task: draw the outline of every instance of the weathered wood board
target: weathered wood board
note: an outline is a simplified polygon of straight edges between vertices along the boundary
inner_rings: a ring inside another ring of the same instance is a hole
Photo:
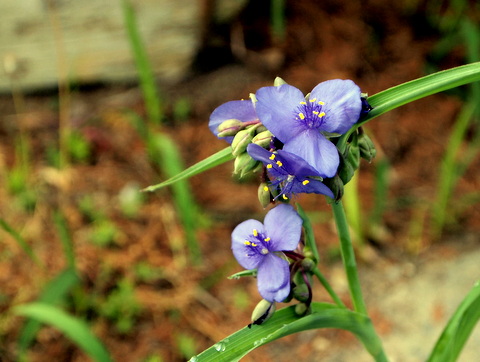
[[[12,80],[20,89],[29,90],[55,86],[59,78],[68,76],[69,80],[76,82],[112,82],[136,79],[136,71],[124,24],[122,9],[122,0],[2,0],[0,4],[0,60],[3,69],[0,73],[0,92],[9,92]],[[205,15],[205,0],[131,0],[136,16],[139,30],[146,47],[156,76],[160,79],[171,81],[179,80],[188,69],[195,54],[198,49]],[[217,6],[232,15],[244,5],[244,0],[224,0],[215,2]]]

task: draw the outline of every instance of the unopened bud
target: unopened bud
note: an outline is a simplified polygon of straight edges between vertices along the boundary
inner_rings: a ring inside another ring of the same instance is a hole
[[[273,135],[270,131],[266,130],[257,134],[252,140],[252,143],[254,143],[264,148],[266,148],[270,146],[272,137]]]
[[[307,302],[310,298],[310,293],[307,285],[305,284],[301,284],[296,286],[293,288],[293,297],[299,301],[302,302]]]
[[[238,132],[244,128],[245,124],[245,123],[237,119],[230,119],[223,122],[218,126],[217,131],[217,136],[220,137],[235,136]]]
[[[341,178],[337,175],[336,175],[332,178],[324,179],[323,182],[326,186],[330,188],[334,195],[334,201],[336,202],[340,200],[343,197],[344,193],[344,185]]]
[[[245,129],[238,132],[237,133],[234,138],[231,145],[232,149],[232,153],[235,157],[245,152],[248,145],[252,142],[254,130],[250,129]]]
[[[301,262],[302,269],[307,272],[314,270],[316,266],[316,264],[314,260],[306,257]]]
[[[299,303],[295,305],[295,312],[298,316],[302,316],[310,312],[311,309],[310,306],[309,306],[304,303]]]
[[[263,208],[266,208],[271,202],[272,201],[271,194],[270,190],[266,182],[261,182],[258,188],[258,197],[259,201]]]
[[[344,185],[348,183],[351,179],[359,166],[359,159],[360,155],[359,150],[357,145],[349,145],[344,155],[340,155],[340,164],[338,169],[338,173]]]
[[[375,158],[376,154],[376,149],[374,144],[370,137],[366,134],[362,132],[358,136],[358,144],[359,148],[360,156],[369,162],[370,162]]]
[[[253,311],[251,317],[252,323],[248,325],[250,329],[251,325],[259,325],[263,323],[271,317],[274,313],[276,309],[276,305],[275,302],[270,302],[264,299],[262,299],[257,305]]]
[[[255,160],[247,153],[243,153],[239,155],[235,158],[234,165],[234,172],[235,174],[240,176],[241,177],[245,176],[246,174],[254,170],[260,163],[259,161]]]

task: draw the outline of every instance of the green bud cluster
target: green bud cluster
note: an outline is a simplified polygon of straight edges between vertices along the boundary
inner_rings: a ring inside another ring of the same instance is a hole
[[[349,142],[344,152],[340,156],[340,162],[337,174],[333,178],[325,179],[323,182],[331,189],[335,196],[335,202],[341,199],[344,193],[344,185],[350,181],[359,167],[361,157],[370,163],[376,156],[376,149],[371,139],[364,133],[363,129],[360,128],[350,136]]]
[[[234,138],[231,144],[233,157],[235,155],[234,170],[235,174],[243,177],[249,173],[255,171],[261,167],[261,162],[257,161],[250,157],[246,151],[249,144],[254,143],[259,145],[264,148],[268,148],[270,144],[273,134],[265,128],[261,123],[256,123],[258,124],[249,125],[242,129],[236,131]],[[229,123],[224,126],[227,127],[234,123]],[[232,126],[236,128],[236,125]],[[228,122],[233,120],[229,120]]]

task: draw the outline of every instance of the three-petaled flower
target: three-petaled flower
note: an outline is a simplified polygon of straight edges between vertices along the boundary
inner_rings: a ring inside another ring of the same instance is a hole
[[[327,135],[339,135],[348,131],[359,119],[362,109],[361,90],[352,80],[344,80],[336,79],[323,82],[317,85],[306,98],[299,89],[287,84],[260,88],[255,94],[257,101],[255,105],[256,113],[264,126],[274,134],[284,145],[283,150],[295,154],[306,161],[317,170],[322,177],[333,177],[337,171],[339,164],[339,156],[335,145],[324,136]]]
[[[320,180],[321,178],[319,173],[303,159],[296,155],[283,150],[279,150],[275,152],[271,152],[255,144],[251,144],[247,147],[247,151],[252,158],[262,162],[266,167],[272,186],[279,187],[280,194],[276,197],[282,196],[285,199],[291,198],[291,194],[306,193],[311,193],[322,194],[334,198],[333,192],[325,185]]]
[[[268,212],[263,223],[253,219],[247,220],[238,225],[232,232],[232,251],[239,264],[246,269],[257,269],[257,286],[262,297],[271,302],[281,302],[290,294],[290,275],[289,264],[283,252],[295,250],[300,240],[302,224],[302,219],[291,205],[281,204]]]

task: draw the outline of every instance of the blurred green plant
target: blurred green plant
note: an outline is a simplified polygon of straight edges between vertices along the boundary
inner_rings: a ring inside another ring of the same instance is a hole
[[[137,300],[134,293],[134,285],[128,279],[123,279],[118,282],[116,287],[106,298],[102,303],[98,305],[100,315],[101,315],[114,322],[117,331],[122,334],[126,334],[130,332],[134,326],[137,318],[143,309]]]
[[[161,122],[164,117],[164,110],[163,103],[157,88],[153,71],[140,35],[133,8],[129,0],[122,0],[122,5],[126,30],[139,75],[140,85],[143,93],[148,120],[147,124],[138,117],[132,117],[140,133],[146,142],[150,159],[153,164],[158,167],[163,176],[169,178],[183,169],[183,163],[178,149],[169,136],[158,131]],[[187,248],[191,259],[193,263],[199,265],[202,259],[200,247],[196,238],[196,220],[198,212],[198,207],[195,203],[188,183],[184,181],[172,186],[173,198],[184,229]],[[179,116],[184,116],[187,112],[183,103]]]
[[[456,93],[464,102],[451,131],[443,159],[439,169],[439,174],[435,200],[432,205],[432,233],[434,237],[439,237],[447,223],[453,224],[456,216],[454,211],[459,209],[459,206],[451,205],[451,197],[458,181],[466,171],[480,151],[480,82],[472,82],[462,89],[457,89]],[[478,3],[472,5],[467,1],[452,1],[441,17],[432,16],[432,24],[437,27],[442,34],[442,38],[435,47],[430,56],[430,68],[435,67],[439,63],[459,46],[463,46],[465,53],[465,59],[466,63],[472,63],[480,60],[480,26],[474,16],[480,13],[480,7]],[[477,13],[471,11],[471,6],[477,6]],[[430,2],[432,7],[434,2]]]

